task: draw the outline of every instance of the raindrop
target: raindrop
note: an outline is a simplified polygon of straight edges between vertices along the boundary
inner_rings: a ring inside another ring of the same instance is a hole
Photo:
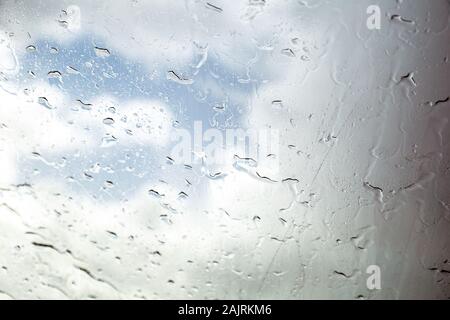
[[[246,157],[241,157],[237,155],[234,155],[234,165],[240,167],[243,165],[245,165],[251,167],[256,167],[257,165],[257,161],[252,158]]]
[[[223,104],[219,105],[216,105],[212,108],[216,111],[223,111],[225,109],[225,105]]]
[[[68,22],[64,20],[58,20],[58,24],[62,27],[64,28],[68,28]]]
[[[414,78],[414,73],[412,72],[409,73],[401,77],[399,83],[405,81],[409,82],[413,87],[417,86],[416,82]]]
[[[107,125],[111,125],[115,123],[114,119],[109,117],[103,119],[103,124]]]
[[[302,61],[310,61],[310,58],[306,55],[302,55],[301,58]]]
[[[298,45],[300,43],[300,39],[297,37],[291,39],[291,43],[294,45]]]
[[[117,142],[117,138],[112,135],[108,133],[102,138],[101,148],[102,147],[109,147],[116,144]]]
[[[82,109],[87,110],[91,110],[92,108],[92,104],[83,102],[82,100],[78,99],[79,100],[75,100],[81,105]]]
[[[266,181],[273,182],[277,182],[277,181],[267,176],[262,175],[258,172],[256,170],[256,176],[261,179]]]
[[[75,68],[71,66],[67,66],[66,69],[68,73],[73,74],[79,74],[79,71]]]
[[[33,45],[28,45],[26,48],[27,51],[30,52],[35,52],[37,50],[35,46]]]
[[[293,50],[289,48],[286,48],[281,50],[281,54],[286,55],[284,56],[295,57],[295,54]]]
[[[192,79],[185,78],[180,76],[176,73],[173,71],[168,71],[167,74],[167,79],[170,80],[171,80],[177,83],[185,85],[189,85],[194,83],[194,80]]]
[[[168,164],[172,164],[170,165],[174,164],[175,160],[174,162],[174,159],[168,156],[166,156],[166,163]]]
[[[180,191],[182,192],[179,192],[178,196],[180,199],[184,199],[188,198],[188,194],[184,193],[186,192]]]
[[[39,97],[38,99],[38,103],[49,109],[54,109],[54,107],[50,105],[50,104],[47,98],[45,97]]]
[[[383,201],[384,196],[384,192],[383,189],[377,186],[374,186],[368,182],[364,182],[364,186],[369,189],[375,192],[377,201],[380,203],[384,202]]]
[[[275,108],[279,109],[283,109],[284,108],[282,100],[273,100],[272,102],[272,106]]]
[[[47,75],[48,75],[49,78],[60,78],[62,75],[60,71],[55,70],[53,71],[49,71]]]
[[[206,176],[209,178],[213,180],[224,178],[226,175],[225,173],[221,172],[216,172],[214,173],[210,173]]]
[[[149,195],[159,198],[164,197],[164,194],[160,193],[157,191],[153,189],[151,189],[148,191]]]
[[[94,47],[95,53],[98,57],[103,57],[101,58],[108,57],[110,55],[110,51],[106,48],[96,47],[98,46]]]
[[[224,10],[223,9],[215,5],[208,2],[207,1],[205,5],[206,7],[206,8],[210,9],[216,12],[220,13]]]
[[[391,20],[404,23],[413,24],[414,24],[414,21],[405,18],[400,15],[396,14],[395,14],[391,16]]]
[[[90,174],[86,172],[83,173],[83,174],[85,178],[85,179],[90,181],[93,180],[93,176]]]
[[[111,188],[115,185],[114,184],[112,181],[108,180],[106,180],[104,184],[105,187],[107,188]]]

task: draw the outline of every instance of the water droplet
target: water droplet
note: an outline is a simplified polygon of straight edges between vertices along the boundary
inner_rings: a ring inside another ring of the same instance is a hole
[[[106,147],[110,147],[116,144],[117,142],[117,138],[110,134],[108,132],[102,139],[101,147],[105,148]]]
[[[295,54],[293,50],[289,48],[286,48],[281,50],[281,54],[282,54],[289,57],[295,57]]]
[[[275,108],[279,109],[283,109],[284,108],[282,100],[273,100],[272,102],[272,106]]]
[[[174,162],[174,159],[168,156],[166,156],[166,163],[171,165],[174,164],[175,160]]]
[[[188,194],[182,191],[178,194],[179,199],[184,199],[188,198]]]
[[[103,119],[103,124],[107,125],[111,125],[115,123],[114,119],[109,117]]]
[[[49,109],[53,109],[55,108],[51,105],[46,97],[39,97],[38,99],[38,103]]]
[[[38,49],[33,45],[29,45],[26,47],[26,51],[30,52],[34,52]]]
[[[153,189],[151,189],[148,191],[149,195],[159,198],[164,197],[164,194],[161,193]]]
[[[100,57],[104,58],[109,56],[110,55],[110,51],[106,48],[96,47],[98,46],[94,47],[95,53],[98,57]]]
[[[171,80],[177,83],[185,85],[189,85],[194,83],[194,80],[192,79],[185,78],[180,76],[176,73],[174,71],[170,71],[168,72],[167,73],[167,79],[170,80]]]
[[[395,14],[391,16],[391,20],[404,23],[410,24],[414,24],[414,21],[403,17],[401,15]]]
[[[79,74],[79,71],[75,68],[71,66],[67,66],[66,69],[67,72],[71,74]]]
[[[47,75],[48,75],[49,78],[60,78],[62,75],[60,71],[55,70],[53,71],[49,71]]]
[[[107,188],[111,188],[115,185],[114,184],[112,181],[108,180],[106,180],[104,184],[105,187]]]
[[[220,13],[224,10],[222,8],[218,7],[218,6],[208,2],[206,2],[205,7],[216,12]]]
[[[81,105],[82,109],[87,110],[91,110],[92,108],[92,104],[83,102],[82,100],[78,99],[79,100],[75,100]]]

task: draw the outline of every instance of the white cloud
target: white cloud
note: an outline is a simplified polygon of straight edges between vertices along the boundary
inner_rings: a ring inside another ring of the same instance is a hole
[[[0,116],[4,125],[2,139],[6,143],[11,144],[18,152],[27,153],[38,150],[60,152],[69,149],[74,149],[89,146],[93,141],[86,133],[69,125],[62,115],[61,111],[69,107],[69,101],[65,95],[57,89],[45,83],[37,82],[32,85],[24,92],[18,91],[15,93],[10,93],[0,90],[0,99],[2,103],[0,110]]]
[[[11,74],[17,74],[19,67],[17,58],[15,54],[14,46],[14,42],[10,40],[11,35],[1,29],[0,30],[0,72],[10,75]]]

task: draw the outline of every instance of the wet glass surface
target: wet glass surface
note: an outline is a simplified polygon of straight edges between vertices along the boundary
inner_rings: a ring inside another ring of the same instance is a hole
[[[280,1],[258,0],[228,1],[22,1],[2,0],[0,10],[0,298],[95,299],[116,298],[221,299],[387,299],[410,298],[444,299],[450,297],[450,100],[450,52],[449,1],[429,1]]]

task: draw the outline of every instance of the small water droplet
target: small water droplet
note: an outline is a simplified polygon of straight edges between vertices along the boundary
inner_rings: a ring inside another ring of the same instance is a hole
[[[279,109],[283,109],[284,108],[282,100],[273,100],[272,102],[272,106],[275,108]]]
[[[47,75],[48,75],[49,78],[60,78],[62,75],[60,71],[56,70],[52,71],[49,71]]]
[[[166,156],[166,160],[167,164],[172,164],[170,165],[174,164],[175,160],[168,156]]]
[[[170,71],[168,72],[167,73],[167,79],[170,80],[171,80],[180,84],[187,85],[193,84],[195,80],[186,78],[180,76],[176,73],[174,71]]]
[[[91,110],[92,108],[92,104],[83,102],[82,100],[78,99],[79,100],[75,100],[81,105],[82,109],[87,110]]]
[[[79,71],[75,68],[71,66],[67,66],[66,69],[68,73],[73,74],[79,74]]]
[[[161,193],[153,189],[151,189],[148,191],[149,195],[159,198],[164,197],[164,194]]]
[[[54,109],[53,105],[52,107],[51,105],[46,97],[39,97],[38,99],[38,103],[49,109]]]
[[[109,147],[115,145],[117,142],[117,138],[112,135],[108,133],[102,138],[102,140],[101,147],[106,148],[104,147]]]
[[[309,61],[310,59],[308,56],[304,55],[302,55],[301,58],[302,61]]]
[[[114,119],[109,117],[103,119],[103,124],[107,125],[111,125],[115,123]]]
[[[184,199],[188,198],[188,194],[182,191],[178,194],[179,199]]]
[[[220,13],[224,10],[222,8],[218,7],[218,6],[208,2],[205,5],[205,7],[216,12]]]
[[[282,54],[289,57],[295,57],[295,54],[293,50],[289,48],[286,48],[281,50],[281,54]]]
[[[30,52],[35,52],[37,50],[35,46],[33,45],[28,45],[26,48],[27,51]]]
[[[96,47],[94,47],[95,53],[98,57],[103,57],[101,58],[108,57],[110,55],[110,51],[106,48]]]
[[[115,185],[114,184],[112,181],[108,180],[106,180],[104,184],[105,187],[107,188],[111,188]]]

